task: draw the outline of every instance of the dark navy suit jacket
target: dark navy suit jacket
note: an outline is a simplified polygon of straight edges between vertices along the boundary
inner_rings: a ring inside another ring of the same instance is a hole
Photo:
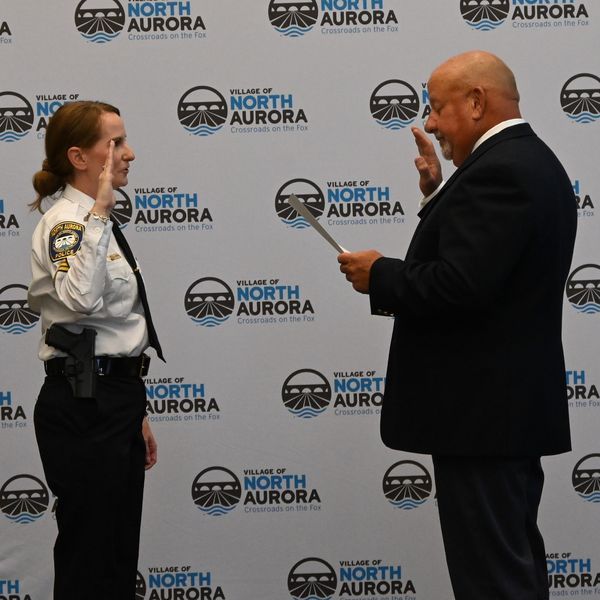
[[[468,157],[439,192],[419,213],[420,220],[404,260],[381,257],[373,265],[370,277],[370,299],[373,314],[395,314],[380,429],[384,443],[391,448],[422,453],[463,456],[541,456],[570,450],[569,421],[561,330],[564,285],[569,272],[576,230],[576,204],[571,183],[558,159],[526,123],[507,128],[487,140]]]

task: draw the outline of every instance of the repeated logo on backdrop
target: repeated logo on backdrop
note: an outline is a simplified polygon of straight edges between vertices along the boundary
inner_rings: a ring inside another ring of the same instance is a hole
[[[35,94],[35,100],[33,104],[25,97],[18,92],[10,91],[0,92],[0,141],[9,142],[19,141],[33,129],[37,132],[37,139],[44,139],[49,118],[66,102],[79,100],[80,94],[71,92],[47,92]]]
[[[313,182],[307,179],[300,178],[289,181],[282,185],[276,194],[275,205],[275,209],[280,219],[287,225],[296,229],[301,229],[308,228],[310,225],[308,221],[289,205],[288,200],[290,195],[295,194],[313,216],[318,219],[323,213],[325,206],[324,196],[322,190]]]
[[[196,136],[205,137],[216,134],[228,123],[230,133],[241,134],[286,133],[303,132],[308,131],[308,117],[293,93],[279,91],[272,87],[260,86],[249,88],[230,88],[228,99],[218,90],[211,86],[201,85],[188,89],[180,98],[177,109],[177,115],[180,123],[187,132]]]
[[[376,370],[333,371],[333,376],[328,379],[324,374],[317,370],[309,368],[304,368],[292,372],[283,383],[281,391],[282,402],[290,413],[299,418],[306,419],[317,417],[327,410],[333,400],[333,415],[338,416],[366,416],[379,414],[385,387],[385,377],[378,375]],[[330,383],[329,379],[333,380],[333,387]]]
[[[0,579],[0,598],[3,598],[7,600],[32,600],[32,596],[28,594],[20,579]]]
[[[203,423],[208,421],[215,422],[220,419],[221,409],[217,399],[207,392],[207,385],[191,378],[169,376],[160,378],[148,378],[144,380],[146,388],[147,399],[146,403],[148,418],[151,422],[166,422],[175,423],[188,422]]]
[[[136,579],[135,600],[144,600],[146,595],[147,588],[145,580],[141,573],[137,570]]]
[[[184,298],[185,311],[196,324],[205,327],[217,327],[226,322],[235,313],[237,325],[287,325],[315,321],[315,309],[311,300],[305,296],[299,284],[291,284],[276,277],[240,279],[236,281],[235,291],[223,280],[213,277],[203,277],[193,282],[186,291]]]
[[[103,44],[113,41],[125,29],[128,41],[191,40],[204,39],[207,35],[204,20],[192,7],[192,0],[181,0],[168,2],[155,0],[129,0],[123,3],[118,0],[83,0],[77,5],[74,16],[75,26],[83,38],[90,43]]]
[[[298,0],[296,3],[289,0],[270,0],[268,8],[269,20],[277,32],[287,37],[300,37],[311,31],[317,21],[319,13],[317,2],[314,0]]]
[[[299,178],[286,181],[278,190],[275,196],[275,210],[282,223],[294,229],[304,229],[310,226],[308,221],[295,210],[288,202],[290,195],[294,194],[317,220],[325,215],[327,226],[385,225],[405,223],[405,214],[401,203],[397,198],[393,198],[391,187],[369,179],[358,179],[330,180],[320,185],[308,179]]]
[[[110,41],[120,34],[125,24],[125,12],[121,3],[117,0],[105,0],[103,7],[97,7],[98,3],[91,0],[82,0],[76,7],[74,19],[76,27],[82,36],[88,41],[96,43],[105,43]]]
[[[370,111],[374,120],[383,127],[390,130],[400,130],[412,124],[418,116],[420,106],[419,97],[414,87],[408,82],[398,79],[391,79],[383,82],[374,89],[370,98]]]
[[[0,489],[0,510],[8,520],[21,524],[28,524],[40,519],[48,508],[50,500],[48,490],[45,484],[35,476],[27,474],[19,474],[8,479]]]
[[[302,369],[293,372],[284,382],[282,388],[282,397],[285,407],[294,415],[304,419],[316,417],[327,409],[330,403],[332,395],[331,386],[325,377],[319,372],[313,369]]]
[[[14,399],[12,390],[4,388],[0,388],[0,429],[13,429],[22,430],[26,428],[28,423],[26,414],[22,405],[18,404]]]
[[[268,7],[268,17],[275,30],[283,36],[293,38],[301,37],[312,31],[315,26],[319,26],[321,35],[345,35],[389,33],[399,31],[398,20],[395,11],[389,8],[390,0],[313,0],[270,0]]]
[[[12,334],[18,335],[26,332],[32,329],[38,322],[40,315],[29,307],[27,299],[27,286],[20,284],[10,284],[0,288],[0,330]]]
[[[294,472],[285,467],[244,468],[242,481],[233,471],[221,466],[205,468],[193,480],[191,493],[193,502],[200,511],[212,517],[217,517],[231,513],[241,501],[245,513],[273,513],[321,511],[321,500],[318,490],[310,485],[308,475],[304,473]]]
[[[589,409],[600,408],[600,395],[597,387],[593,382],[585,370],[566,370],[567,396],[570,408],[583,409]]]
[[[312,556],[303,559],[294,564],[288,573],[287,586],[290,596],[296,600],[329,600],[336,594],[336,598],[369,598],[369,600],[416,600],[416,589],[414,581],[406,577],[403,568],[400,564],[387,562],[381,559],[349,559],[337,561],[337,571],[331,563],[319,557]]]
[[[425,503],[430,497],[432,492],[432,477],[424,465],[412,460],[406,460],[397,462],[390,467],[384,475],[382,484],[384,494],[388,501],[395,507],[404,510],[411,510],[419,507]]]
[[[509,19],[514,29],[545,28],[576,28],[589,26],[589,14],[585,3],[580,0],[556,0],[552,1],[544,0],[458,0],[462,17],[467,24],[478,31],[488,31],[499,28]]]
[[[198,600],[227,600],[222,587],[216,584],[212,571],[200,570],[189,565],[165,565],[148,567],[146,579],[138,570],[136,580],[135,600],[174,600],[178,599],[185,600],[191,599]]]
[[[148,233],[181,232],[205,232],[213,230],[214,220],[210,209],[203,205],[203,199],[199,192],[171,185],[167,186],[161,185],[149,187],[134,187],[133,192],[133,202],[128,194],[122,189],[117,190],[116,203],[112,213],[120,227],[124,228],[130,223],[134,223],[136,232]]]
[[[581,124],[588,124],[600,119],[600,78],[595,75],[587,73],[581,73],[571,77],[566,81],[561,90],[560,99],[561,106],[565,114],[572,120]]]
[[[6,202],[4,198],[0,197],[0,238],[17,239],[20,234],[20,226],[15,214],[9,212],[6,207]]]
[[[472,27],[481,31],[486,31],[494,29],[503,24],[508,16],[510,9],[510,4],[509,0],[495,0],[493,3],[488,0],[460,0],[460,11],[464,20]]]
[[[117,189],[115,196],[115,204],[111,212],[111,216],[121,229],[124,229],[129,223],[133,214],[133,209],[131,201],[127,193],[122,189]]]
[[[567,281],[566,288],[566,294],[567,298],[571,304],[577,311],[589,314],[595,314],[600,312],[600,266],[593,264],[585,264],[572,271]]]
[[[27,99],[19,93],[12,91],[5,91],[0,93],[0,141],[7,142],[13,142],[22,139],[31,129],[33,125],[34,119],[33,107]]]
[[[600,573],[590,557],[584,557],[571,552],[546,552],[546,559],[550,596],[592,596],[597,597],[592,588],[598,588],[600,584]]]
[[[589,502],[596,503],[600,503],[600,454],[590,454],[580,459],[573,468],[572,477],[572,484],[575,491],[581,498]]]

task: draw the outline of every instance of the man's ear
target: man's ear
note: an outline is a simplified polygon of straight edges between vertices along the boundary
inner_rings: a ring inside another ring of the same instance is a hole
[[[486,93],[483,87],[477,86],[472,89],[469,93],[469,99],[472,116],[473,119],[477,121],[481,119],[485,113],[486,101]]]
[[[77,147],[70,147],[67,151],[67,156],[74,169],[77,171],[83,171],[87,169],[87,156],[85,152],[81,148]]]

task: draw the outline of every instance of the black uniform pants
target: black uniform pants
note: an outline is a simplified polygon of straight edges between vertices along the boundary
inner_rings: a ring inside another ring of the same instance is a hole
[[[54,548],[55,581],[54,586],[54,600],[107,600],[134,600],[144,479],[145,446],[141,431],[145,407],[145,389],[142,379],[135,377],[98,377],[96,399],[74,399],[67,379],[61,376],[48,376],[45,380],[36,404],[34,414],[35,431],[46,479],[51,490],[58,498],[56,514],[58,534]]]
[[[549,592],[544,542],[536,524],[544,477],[539,458],[496,458],[444,457],[434,456],[433,460],[439,513],[447,563],[456,600],[548,600]]]

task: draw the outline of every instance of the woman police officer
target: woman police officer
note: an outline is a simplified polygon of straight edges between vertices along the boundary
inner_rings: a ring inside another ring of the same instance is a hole
[[[31,208],[41,210],[42,199],[60,192],[60,196],[44,214],[34,233],[32,244],[32,279],[28,297],[30,306],[41,314],[43,333],[56,323],[75,335],[86,328],[95,330],[95,393],[93,398],[76,397],[69,382],[65,353],[41,341],[39,353],[47,374],[35,407],[34,418],[36,436],[47,482],[58,499],[56,514],[58,533],[54,549],[54,600],[119,598],[134,600],[144,477],[144,470],[156,464],[157,446],[145,414],[145,388],[141,376],[145,356],[142,352],[151,344],[163,358],[149,315],[144,309],[145,295],[142,282],[127,261],[128,246],[110,218],[115,202],[113,189],[126,185],[130,164],[136,157],[127,142],[125,128],[118,109],[102,102],[80,101],[61,106],[48,123],[45,141],[46,156],[42,169],[33,175],[33,185],[38,195]]]

